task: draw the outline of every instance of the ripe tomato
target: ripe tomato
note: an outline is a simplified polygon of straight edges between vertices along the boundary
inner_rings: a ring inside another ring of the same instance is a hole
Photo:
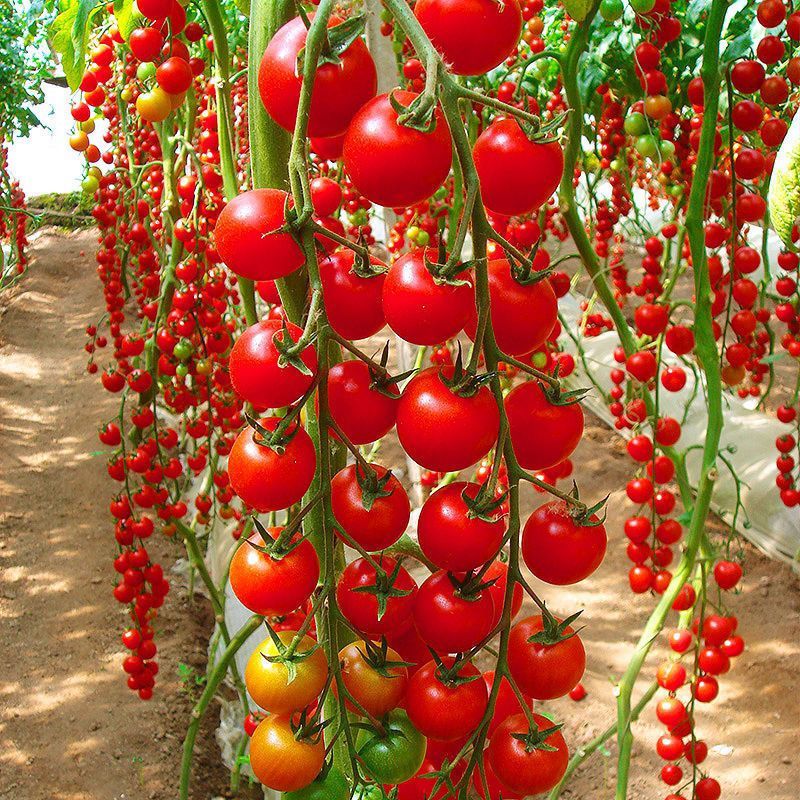
[[[328,321],[335,332],[347,340],[356,340],[366,338],[377,333],[385,324],[381,299],[385,277],[382,273],[362,278],[355,270],[355,255],[351,250],[341,249],[320,259],[319,270]],[[370,256],[370,263],[378,268],[386,268],[382,261]]]
[[[318,557],[309,540],[305,540],[281,558],[275,558],[250,546],[247,541],[259,546],[265,545],[261,535],[256,532],[239,545],[231,561],[229,579],[234,593],[243,605],[253,612],[266,616],[279,616],[287,614],[301,606],[309,598],[316,587],[320,572]],[[268,532],[274,540],[281,534],[282,528],[269,528]]]
[[[488,275],[490,298],[490,311],[492,327],[496,342],[501,351],[512,356],[520,356],[536,350],[544,343],[557,321],[557,298],[548,280],[540,280],[535,283],[522,284],[512,275],[510,263],[504,257],[488,261]],[[470,316],[465,326],[466,333],[474,340],[478,321],[477,310],[473,301],[470,310]]]
[[[579,403],[559,404],[551,402],[547,393],[537,381],[527,381],[514,388],[507,396],[504,403],[509,425],[509,431],[515,456],[523,468],[539,471],[550,468],[562,462],[572,454],[580,441],[584,426],[584,416]]]
[[[510,0],[499,4],[491,0],[418,0],[414,7],[415,15],[436,48],[441,54],[449,70],[458,75],[481,75],[500,65],[510,54],[517,45],[522,30],[522,16],[518,0]]]
[[[215,227],[215,244],[220,257],[225,264],[239,276],[253,280],[264,280],[284,277],[300,267],[306,261],[301,248],[289,233],[277,232],[286,222],[285,211],[288,199],[287,192],[275,189],[255,189],[240,194],[227,203],[220,214]]]
[[[336,592],[337,603],[342,614],[354,628],[368,638],[377,638],[391,631],[400,632],[411,625],[417,583],[393,557],[381,555],[374,559],[386,574],[385,578],[378,576],[374,567],[362,557],[347,565],[338,582]],[[385,609],[380,614],[379,596],[385,597]],[[357,591],[367,588],[371,591]]]
[[[467,736],[476,730],[482,719],[488,704],[488,689],[477,668],[470,663],[464,664],[452,678],[442,680],[442,671],[435,661],[429,661],[414,674],[409,683],[406,697],[405,708],[412,723],[426,738],[443,741],[452,741]],[[453,658],[443,660],[447,668],[453,667]]]
[[[533,574],[541,580],[554,585],[567,585],[576,583],[586,578],[598,568],[606,552],[607,538],[605,528],[593,514],[588,525],[577,522],[570,512],[570,508],[565,501],[557,500],[546,503],[538,508],[525,523],[522,540],[522,552],[524,561]]]
[[[418,541],[425,555],[440,569],[459,572],[476,569],[495,557],[500,548],[506,527],[500,511],[486,518],[481,518],[468,505],[465,498],[474,501],[481,488],[478,484],[467,482],[454,482],[435,491],[422,506],[417,525]]]
[[[328,396],[329,410],[332,417],[353,445],[362,445],[371,443],[383,437],[394,427],[399,395],[396,385],[389,383],[383,391],[373,387],[373,376],[367,364],[360,360],[351,360],[338,363],[330,368],[328,375]],[[389,392],[392,396],[387,396],[384,391]]]
[[[346,132],[343,147],[343,158],[346,171],[358,191],[372,202],[387,207],[407,207],[428,198],[441,186],[449,173],[452,159],[452,145],[449,130],[441,110],[437,107],[434,114],[435,128],[427,134],[399,124],[397,112],[392,108],[388,94],[382,94],[365,104],[353,118]],[[411,92],[396,90],[393,96],[406,108],[418,96]]]
[[[180,95],[189,90],[194,77],[189,62],[177,56],[172,56],[160,64],[156,71],[156,80],[159,86],[170,95]]]
[[[394,262],[385,279],[382,295],[383,314],[390,328],[399,336],[412,344],[425,345],[435,345],[455,336],[462,330],[474,308],[474,297],[471,286],[466,283],[455,284],[438,282],[426,265],[426,261],[436,263],[437,253],[433,248],[419,248],[406,253]],[[462,274],[457,276],[459,281],[470,280]]]
[[[514,735],[530,733],[530,726],[525,714],[518,714],[508,718],[492,735],[487,751],[487,759],[499,781],[513,791],[523,796],[547,792],[558,783],[566,770],[569,758],[568,748],[561,733],[557,730],[551,733],[540,743],[548,746],[547,750],[520,740]],[[540,733],[553,727],[553,723],[545,717],[534,713],[534,719]]]
[[[268,712],[280,714],[301,710],[311,704],[320,694],[325,686],[328,673],[328,663],[324,651],[313,638],[305,634],[296,649],[297,660],[293,661],[293,673],[289,669],[286,663],[274,659],[281,655],[271,637],[267,637],[252,653],[246,665],[244,677],[248,693],[259,706]],[[281,631],[276,633],[281,642],[288,647],[296,636],[295,631]]]
[[[356,743],[357,753],[368,775],[379,783],[396,785],[407,780],[416,774],[421,766],[425,757],[426,743],[425,737],[415,728],[404,711],[397,709],[389,713],[383,722],[383,733],[373,729],[363,729],[359,731]]]
[[[164,121],[172,110],[172,104],[169,95],[157,85],[149,91],[141,93],[136,100],[136,108],[137,112],[142,119],[151,123]]]
[[[454,367],[444,366],[440,370],[433,366],[417,374],[407,385],[399,403],[397,417],[397,435],[404,450],[417,463],[426,469],[441,472],[457,471],[467,468],[484,457],[495,444],[499,430],[499,413],[492,394],[485,384],[467,398],[456,394],[442,379],[453,379]]]
[[[401,666],[391,666],[392,662],[397,663],[403,661],[398,653],[388,647],[386,652],[384,665],[375,666],[370,654],[369,646],[364,640],[346,645],[339,653],[339,658],[343,684],[359,705],[375,718],[380,718],[400,704],[405,695],[408,683],[408,670]],[[357,706],[348,703],[348,707],[359,716],[363,713]]]
[[[437,652],[443,654],[465,652],[480,643],[492,629],[495,617],[494,598],[488,590],[462,590],[454,576],[444,571],[438,571],[429,576],[420,586],[415,598],[413,612],[415,625],[422,639]]]
[[[298,400],[312,384],[317,367],[317,356],[313,345],[307,345],[299,356],[311,374],[305,374],[292,364],[282,366],[278,363],[281,355],[274,341],[276,335],[279,342],[283,342],[283,321],[271,319],[262,321],[250,326],[242,332],[230,352],[229,369],[233,388],[241,398],[257,406],[267,408],[280,408],[291,404]],[[286,322],[290,342],[297,342],[302,334],[302,329],[290,322]]]
[[[367,551],[372,552],[382,550],[394,544],[404,532],[410,519],[410,503],[406,491],[395,476],[391,475],[381,488],[380,484],[389,471],[379,465],[371,465],[376,477],[367,476],[367,501],[363,489],[359,484],[358,477],[365,481],[361,468],[354,463],[339,471],[331,481],[331,503],[334,516],[345,532]],[[373,500],[370,495],[375,493],[379,494]]]
[[[424,777],[441,769],[441,764],[430,758],[430,754],[426,751],[426,756],[417,774],[399,786],[396,800],[455,800],[455,795],[448,785],[439,781],[437,777]],[[451,783],[455,786],[464,774],[466,767],[466,763],[462,760],[450,768],[449,772]],[[433,788],[439,783],[439,787],[434,793]],[[428,751],[432,743],[428,741]]]
[[[230,452],[228,466],[231,487],[245,504],[262,512],[282,510],[298,502],[308,490],[316,470],[316,455],[313,444],[307,432],[295,422],[286,435],[291,436],[280,454],[261,441],[261,436],[248,426],[239,433]],[[266,417],[259,421],[260,425],[269,431],[274,431],[282,421],[277,417]]]
[[[363,40],[359,36],[342,52],[337,54],[337,63],[320,63],[314,79],[308,123],[308,136],[331,137],[343,134],[354,115],[362,105],[375,96],[377,85],[377,77],[374,62]],[[302,83],[302,72],[298,71],[298,55],[306,44],[307,32],[303,19],[298,16],[285,24],[277,31],[264,52],[259,68],[258,85],[261,100],[270,116],[286,130],[294,131]],[[328,21],[329,31],[343,21],[333,14]]]
[[[501,783],[495,774],[485,754],[483,760],[483,770],[486,780],[486,788],[484,788],[482,776],[480,770],[476,768],[473,774],[473,786],[481,800],[519,800],[519,795],[514,793]]]
[[[524,618],[512,628],[509,643],[508,662],[511,673],[521,690],[535,699],[553,699],[564,696],[580,681],[585,669],[586,658],[584,647],[579,637],[569,625],[562,633],[566,638],[551,645],[529,640],[544,631],[544,623],[541,615]]]
[[[265,787],[284,792],[296,791],[305,788],[318,776],[324,763],[325,746],[321,736],[316,743],[309,740],[298,741],[292,728],[290,715],[272,715],[260,722],[250,740],[250,766],[255,776]]]
[[[562,148],[555,142],[542,143],[531,141],[526,135],[517,121],[509,118],[500,118],[491,123],[478,138],[473,149],[475,165],[479,178],[482,197],[485,207],[494,213],[508,216],[532,213],[546,202],[556,190],[561,180],[564,165]]]

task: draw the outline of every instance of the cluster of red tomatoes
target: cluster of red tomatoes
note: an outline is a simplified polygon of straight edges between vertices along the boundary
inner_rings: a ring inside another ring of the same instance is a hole
[[[8,155],[7,148],[4,142],[0,140],[0,174],[8,180],[5,189],[8,193],[4,198],[8,205],[0,210],[0,241],[8,241],[12,245],[13,263],[17,275],[23,273],[28,263],[28,257],[26,251],[27,246],[28,216],[25,212],[27,205],[25,194],[21,188],[18,181],[11,179],[8,172]],[[8,265],[2,264],[3,272]]]

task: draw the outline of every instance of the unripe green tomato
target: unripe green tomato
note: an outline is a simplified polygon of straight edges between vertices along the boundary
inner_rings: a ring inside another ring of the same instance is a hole
[[[416,241],[418,236],[421,232],[418,226],[413,225],[408,227],[407,231],[407,235],[408,239],[412,241]]]
[[[617,172],[621,171],[624,167],[624,163],[619,159],[615,158],[610,163],[610,167],[613,171]]]
[[[612,22],[622,18],[624,11],[622,0],[602,0],[599,9],[600,14],[603,19],[608,22]]]
[[[627,116],[624,122],[624,126],[625,132],[632,136],[640,136],[646,133],[648,129],[647,121],[644,115],[638,112],[630,112]]]
[[[393,51],[397,54],[402,53],[404,46],[404,42],[395,40],[392,44]]]
[[[137,68],[137,77],[140,81],[145,82],[155,77],[156,67],[153,62],[141,62]]]
[[[429,234],[423,230],[419,230],[416,239],[417,244],[424,247],[429,244],[430,238]]]
[[[680,198],[683,194],[683,187],[679,185],[675,185],[669,190],[671,195],[675,198]]]
[[[655,4],[655,0],[629,0],[631,8],[638,14],[646,14],[653,10]]]
[[[189,368],[187,364],[181,363],[176,366],[176,375],[180,378],[185,378],[189,373]]]
[[[322,779],[318,778],[305,788],[296,791],[286,792],[282,795],[282,800],[350,800],[350,787],[344,776],[338,768],[332,767]]]
[[[181,339],[175,346],[173,352],[174,357],[181,361],[185,361],[190,358],[194,350],[194,348],[190,340],[186,339]]]
[[[547,75],[549,68],[549,66],[546,59],[541,59],[534,63],[533,68],[533,72],[534,76],[540,80],[544,79]]]
[[[656,139],[653,135],[647,134],[639,137],[638,138],[635,145],[636,149],[643,157],[653,159],[657,158],[659,152],[658,147],[658,143]]]
[[[532,365],[536,368],[541,369],[545,367],[547,363],[547,354],[542,351],[537,351],[532,355],[531,360]]]
[[[596,172],[600,166],[600,162],[596,155],[592,152],[590,152],[585,155],[584,162],[585,168],[587,171]]]
[[[93,175],[87,175],[83,180],[81,184],[82,190],[87,194],[94,194],[99,187],[99,182],[97,178]]]
[[[673,142],[668,140],[663,140],[660,145],[660,152],[663,160],[672,160],[675,154],[675,146]]]

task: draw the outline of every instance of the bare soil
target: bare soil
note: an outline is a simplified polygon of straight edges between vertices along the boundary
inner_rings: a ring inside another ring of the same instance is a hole
[[[86,231],[67,235],[51,231],[37,237],[28,275],[0,301],[0,800],[160,800],[175,797],[183,733],[197,689],[191,676],[202,674],[211,616],[202,597],[189,598],[181,577],[171,574],[172,590],[158,620],[161,673],[154,700],[139,702],[125,686],[119,637],[125,619],[111,595],[115,549],[107,507],[112,492],[95,431],[113,413],[115,403],[85,370],[84,327],[99,317],[102,297],[94,268],[94,233]],[[723,783],[723,797],[744,800],[796,800],[800,783],[800,701],[796,687],[800,649],[800,585],[790,570],[745,546],[746,577],[742,594],[729,598],[748,648],[721,682],[720,699],[698,711],[698,731],[710,746],[706,769]],[[628,510],[623,488],[631,466],[614,434],[592,420],[574,462],[586,499],[595,500],[609,493],[609,555],[594,577],[575,588],[540,587],[555,613],[566,614],[582,606],[589,665],[584,683],[590,695],[578,704],[567,699],[547,704],[565,722],[567,737],[573,748],[597,735],[613,720],[613,679],[621,673],[653,600],[629,594],[622,522]],[[656,777],[661,765],[653,749],[660,728],[650,707],[637,724],[630,797],[636,800],[661,800],[668,792]],[[228,780],[213,735],[213,713],[198,739],[193,786],[197,800],[225,795]],[[563,796],[583,800],[613,798],[614,740],[577,773]],[[180,554],[177,543],[153,537],[152,548],[167,568]],[[656,650],[644,668],[639,691],[648,685],[664,652]],[[540,501],[533,493],[525,499],[528,510]]]

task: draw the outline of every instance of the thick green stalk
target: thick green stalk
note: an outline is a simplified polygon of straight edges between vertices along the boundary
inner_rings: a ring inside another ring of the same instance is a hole
[[[189,785],[194,744],[199,730],[200,723],[221,682],[227,673],[231,662],[252,633],[258,629],[264,619],[258,615],[253,615],[234,636],[220,658],[218,663],[208,677],[204,691],[192,711],[192,718],[188,727],[184,741],[179,788],[179,800],[188,800]]]
[[[269,117],[260,99],[258,88],[258,78],[259,66],[265,49],[277,30],[296,14],[293,0],[251,0],[248,45],[248,115],[252,187],[288,189],[288,167],[290,143],[290,135]],[[282,304],[290,320],[301,325],[307,290],[306,276],[301,269],[289,276],[277,282]]]
[[[626,800],[633,737],[631,729],[631,692],[653,642],[660,631],[677,595],[690,576],[701,544],[714,487],[718,474],[716,464],[723,422],[722,409],[722,389],[717,348],[712,329],[711,292],[704,238],[705,200],[709,174],[713,168],[720,81],[720,41],[728,0],[713,0],[707,23],[701,72],[705,91],[705,107],[697,160],[687,209],[686,228],[693,260],[695,292],[695,315],[694,326],[697,358],[705,375],[708,417],[700,475],[686,541],[686,548],[670,584],[647,623],[629,665],[618,686],[618,741],[619,747],[616,800]]]

